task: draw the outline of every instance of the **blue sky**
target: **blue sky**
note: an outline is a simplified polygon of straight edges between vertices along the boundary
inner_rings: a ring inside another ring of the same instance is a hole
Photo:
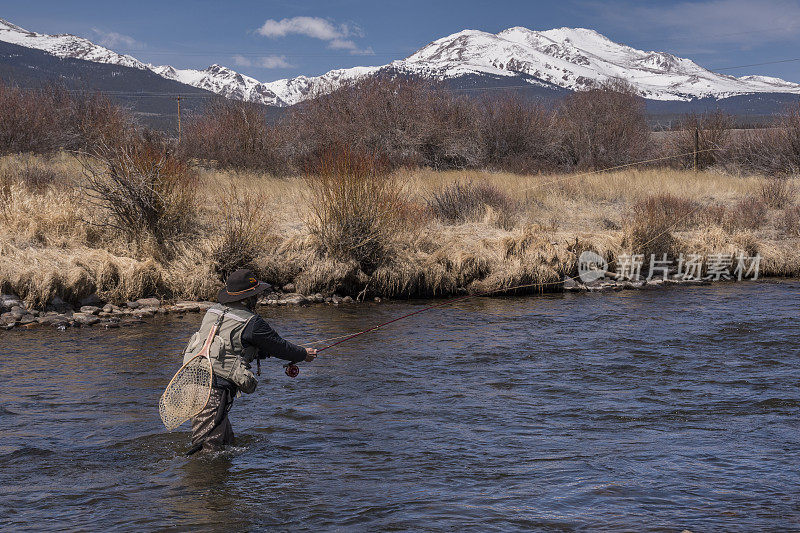
[[[515,25],[541,30],[564,26],[592,28],[615,40],[641,49],[667,51],[689,58],[708,68],[719,68],[800,58],[800,2],[785,0],[628,1],[564,0],[554,2],[518,1],[369,1],[355,0],[291,2],[287,1],[222,1],[141,0],[124,4],[107,1],[3,1],[0,5],[0,17],[34,31],[45,33],[74,33],[151,63],[200,69],[217,62],[264,81],[305,74],[315,76],[334,68],[384,64],[406,56],[434,39],[468,28],[496,32]],[[733,75],[764,74],[800,82],[800,60],[723,71]]]

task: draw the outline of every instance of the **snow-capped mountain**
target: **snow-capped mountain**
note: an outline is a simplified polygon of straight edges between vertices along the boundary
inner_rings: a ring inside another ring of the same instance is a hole
[[[226,67],[215,64],[203,70],[185,69],[176,69],[171,66],[148,66],[152,71],[166,78],[216,93],[229,98],[278,106],[285,106],[290,105],[266,85],[253,78],[234,71]]]
[[[0,40],[45,51],[54,55],[149,70],[165,78],[210,91],[231,98],[277,106],[289,106],[315,95],[330,91],[344,83],[385,71],[398,72],[437,80],[457,80],[464,77],[511,80],[520,85],[526,84],[580,90],[611,79],[620,79],[631,83],[643,97],[654,100],[688,101],[707,97],[720,98],[753,93],[800,93],[800,84],[764,76],[735,77],[712,72],[691,61],[665,52],[645,51],[616,43],[591,29],[569,28],[535,31],[520,27],[513,27],[496,34],[473,30],[465,30],[432,42],[406,58],[385,65],[332,70],[320,76],[312,77],[301,76],[269,82],[262,82],[220,65],[213,65],[203,70],[185,69],[147,64],[127,55],[121,55],[73,34],[49,35],[34,33],[0,19]]]
[[[593,30],[581,28],[562,28],[538,32],[521,27],[513,27],[496,34],[473,30],[466,30],[434,41],[405,59],[392,64],[398,68],[422,75],[444,79],[473,74],[508,77],[523,74],[554,85],[571,90],[586,89],[597,83],[613,79],[622,79],[633,85],[643,97],[656,100],[688,100],[707,97],[721,98],[741,94],[765,92],[783,92],[800,93],[800,85],[775,78],[760,76],[733,77],[712,72],[687,59],[680,58],[665,52],[644,51],[616,43]]]
[[[333,90],[346,81],[360,78],[374,73],[382,67],[356,67],[349,69],[339,69],[330,71],[322,76],[314,77],[299,76],[295,78],[278,80],[273,82],[263,83],[253,78],[234,71],[226,67],[214,64],[203,70],[183,69],[179,70],[169,66],[150,66],[151,70],[163,77],[217,93],[226,97],[282,107],[292,105],[316,94]]]
[[[14,44],[47,52],[58,57],[80,59],[100,63],[107,63],[146,70],[149,67],[132,56],[119,54],[93,43],[87,39],[68,34],[48,35],[31,32],[0,18],[0,41],[8,42]]]

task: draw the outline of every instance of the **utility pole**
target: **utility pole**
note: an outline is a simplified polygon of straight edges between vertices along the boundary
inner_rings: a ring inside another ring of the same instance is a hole
[[[699,149],[699,128],[696,127],[694,134],[694,143],[695,147],[694,151],[693,160],[694,171],[698,173],[699,167],[698,155]]]
[[[180,106],[181,96],[177,96],[177,117],[178,139],[178,143],[180,143],[181,139],[181,115]]]

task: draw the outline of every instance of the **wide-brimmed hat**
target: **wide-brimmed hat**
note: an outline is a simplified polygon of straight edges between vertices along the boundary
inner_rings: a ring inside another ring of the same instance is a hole
[[[226,281],[225,287],[219,291],[218,296],[219,303],[229,303],[245,299],[261,293],[270,288],[269,284],[258,280],[253,273],[253,272],[247,269],[239,269],[229,275]]]

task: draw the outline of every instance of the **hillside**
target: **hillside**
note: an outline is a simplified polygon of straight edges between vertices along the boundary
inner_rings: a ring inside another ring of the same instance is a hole
[[[189,113],[200,109],[214,93],[163,78],[149,71],[123,66],[70,58],[59,58],[44,52],[0,41],[0,80],[17,87],[36,88],[55,83],[73,91],[101,91],[132,111],[143,123],[167,131],[174,131],[176,127],[177,106],[176,97],[181,96],[182,111]]]

